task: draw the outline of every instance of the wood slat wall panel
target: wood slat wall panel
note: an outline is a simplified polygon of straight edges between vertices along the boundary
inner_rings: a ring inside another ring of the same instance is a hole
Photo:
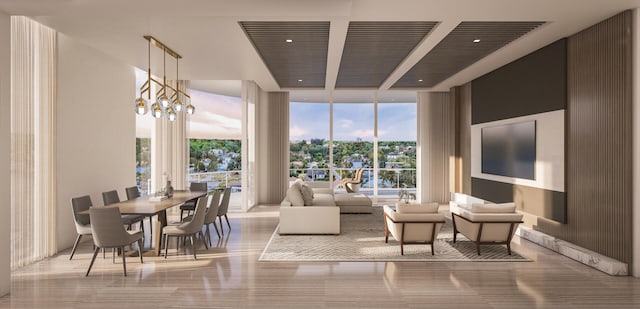
[[[340,88],[361,87],[379,87],[393,71],[407,56],[433,29],[437,22],[421,21],[377,21],[373,22],[363,21],[350,22],[336,83],[336,87]]]
[[[568,43],[568,97],[567,120],[567,194],[568,224],[562,225],[539,218],[537,229],[560,238],[624,262],[631,263],[632,177],[632,148],[631,111],[632,107],[631,68],[631,35],[632,15],[629,10],[591,27],[569,38]]]
[[[262,21],[258,22],[242,21],[240,25],[280,87],[298,88],[303,87],[319,87],[324,88],[325,84],[329,34],[330,22],[326,21],[283,22],[277,21]],[[293,43],[287,43],[286,39],[292,39]]]
[[[525,35],[544,23],[540,21],[504,21],[500,22],[490,21],[466,21],[461,23],[442,40],[394,84],[392,88],[425,88],[435,86],[446,79],[513,41]],[[480,43],[474,43],[474,39],[480,39]]]

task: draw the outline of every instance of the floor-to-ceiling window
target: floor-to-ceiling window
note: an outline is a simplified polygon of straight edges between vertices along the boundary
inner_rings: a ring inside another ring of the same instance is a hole
[[[218,189],[228,187],[232,188],[232,198],[230,204],[231,209],[240,210],[241,178],[242,161],[241,152],[241,122],[242,110],[240,97],[223,95],[190,89],[192,103],[196,108],[196,113],[190,116],[187,123],[187,137],[189,141],[189,161],[187,169],[187,182],[207,182],[209,189]]]
[[[378,188],[378,199],[393,198],[398,198],[398,190],[403,189],[415,193],[416,187],[416,152],[417,108],[414,96],[402,96],[395,99],[392,93],[379,94],[378,103]]]
[[[343,191],[340,180],[346,177],[353,177],[358,168],[364,169],[359,190],[363,193],[381,199],[397,199],[399,189],[406,189],[410,192],[416,192],[416,107],[415,92],[403,92],[389,91],[378,94],[373,91],[336,91],[330,94],[326,93],[321,101],[312,92],[300,91],[291,93],[290,118],[290,175],[292,180],[299,176],[309,181],[318,181],[333,180],[332,187],[338,192]]]
[[[300,178],[310,181],[319,182],[326,182],[330,181],[330,124],[330,109],[328,98],[324,95],[308,97],[301,98],[302,102],[291,102],[290,107],[290,170],[289,174],[291,179]]]
[[[336,91],[333,95],[333,172],[337,180],[354,177],[356,169],[363,168],[362,181],[359,187],[360,191],[372,194],[375,186],[374,179],[375,164],[374,151],[374,129],[375,121],[373,92],[351,91]],[[338,185],[335,190],[342,191],[346,190]]]

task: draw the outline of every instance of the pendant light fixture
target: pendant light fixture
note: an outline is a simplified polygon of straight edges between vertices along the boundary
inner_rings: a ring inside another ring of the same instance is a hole
[[[179,59],[183,57],[150,35],[143,36],[148,42],[148,62],[147,79],[144,84],[140,87],[140,97],[135,100],[135,109],[137,114],[142,115],[146,114],[150,108],[151,114],[154,118],[162,118],[165,114],[170,121],[175,121],[179,112],[186,110],[187,114],[192,115],[195,111],[195,107],[191,104],[189,95],[185,92],[184,85],[180,83],[179,76]],[[153,78],[151,74],[151,43],[163,51],[163,80],[159,81]],[[166,71],[166,55],[168,54],[176,60],[176,75],[175,88],[167,84]],[[151,100],[151,85],[153,82],[159,89],[155,92],[156,101],[149,107]],[[187,100],[188,104],[185,109],[183,100]],[[144,98],[145,92],[147,99]]]

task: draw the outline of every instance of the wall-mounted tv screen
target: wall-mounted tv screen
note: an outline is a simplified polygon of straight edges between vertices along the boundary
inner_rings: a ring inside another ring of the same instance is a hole
[[[482,173],[518,178],[535,180],[536,140],[536,120],[481,128],[481,141]]]

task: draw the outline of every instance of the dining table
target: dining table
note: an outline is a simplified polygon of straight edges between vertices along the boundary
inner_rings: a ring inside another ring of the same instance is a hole
[[[185,202],[196,199],[203,196],[206,196],[207,192],[203,191],[174,190],[172,197],[168,197],[149,195],[139,197],[111,204],[103,207],[117,207],[122,215],[135,215],[152,216],[157,215],[158,219],[155,225],[155,231],[152,238],[153,254],[158,257],[161,251],[162,229],[168,224],[166,211],[170,208],[181,205]],[[78,213],[80,214],[89,213],[89,210]]]

